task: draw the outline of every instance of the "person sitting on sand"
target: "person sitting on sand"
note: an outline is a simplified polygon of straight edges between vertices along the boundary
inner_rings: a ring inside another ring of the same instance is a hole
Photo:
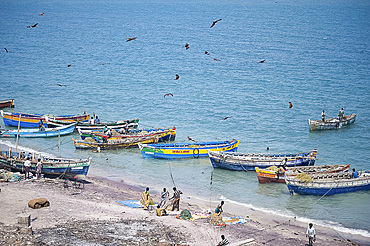
[[[162,216],[167,215],[167,214],[166,210],[160,207],[160,205],[158,205],[156,211],[156,215],[158,216]]]
[[[217,246],[222,246],[230,244],[229,243],[229,242],[225,237],[224,235],[221,235],[221,240],[218,244]]]
[[[210,222],[210,223],[215,225],[216,224],[224,223],[223,222],[222,217],[221,215],[223,211],[222,206],[224,205],[224,201],[221,201],[221,202],[217,207],[215,210],[215,212],[212,216]]]
[[[309,241],[308,245],[311,246],[313,245],[313,241],[317,240],[316,239],[316,238],[315,234],[316,236],[315,228],[314,228],[312,223],[309,223],[309,225],[306,232],[306,237],[308,237]]]
[[[154,203],[151,197],[150,196],[149,191],[149,187],[147,187],[145,191],[142,194],[142,196],[140,202],[143,206],[144,204],[144,210],[148,210],[149,209],[149,205],[154,205]]]

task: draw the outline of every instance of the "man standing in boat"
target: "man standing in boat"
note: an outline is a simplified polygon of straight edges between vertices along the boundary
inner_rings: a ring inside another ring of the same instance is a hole
[[[342,107],[341,110],[339,112],[338,116],[340,121],[344,120],[343,119],[344,113],[344,111]]]
[[[321,118],[324,123],[325,121],[325,115],[326,117],[324,110],[323,110],[321,114]]]
[[[39,132],[45,130],[45,128],[43,124],[43,120],[41,118],[38,123],[39,125]]]

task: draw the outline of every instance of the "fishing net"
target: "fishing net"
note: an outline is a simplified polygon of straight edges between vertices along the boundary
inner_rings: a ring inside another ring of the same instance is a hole
[[[275,172],[278,171],[278,167],[274,166],[271,166],[267,168],[268,170],[275,171]]]
[[[301,181],[302,182],[307,182],[305,183],[311,182],[313,181],[311,177],[305,173],[301,173],[297,175],[296,178],[297,179]]]

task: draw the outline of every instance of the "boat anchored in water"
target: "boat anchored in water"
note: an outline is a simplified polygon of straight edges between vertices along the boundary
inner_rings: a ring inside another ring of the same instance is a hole
[[[356,118],[356,114],[354,112],[353,114],[345,116],[343,116],[343,119],[338,119],[340,118],[336,117],[325,119],[325,121],[321,120],[312,120],[308,119],[309,125],[309,129],[310,131],[319,130],[329,130],[343,128],[341,127],[346,126],[355,122]]]

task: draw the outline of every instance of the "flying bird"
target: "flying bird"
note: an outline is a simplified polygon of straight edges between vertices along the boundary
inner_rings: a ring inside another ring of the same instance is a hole
[[[41,16],[45,14],[43,13],[38,14]]]
[[[257,63],[264,63],[265,61],[266,60],[262,60]]]
[[[189,44],[187,42],[184,47],[186,48],[187,51],[189,48]]]
[[[214,58],[215,61],[220,61],[222,60],[218,59]]]
[[[10,52],[6,49],[8,48],[4,48],[7,54],[8,53]]]
[[[67,67],[71,67],[73,65],[70,64],[68,65],[67,66]]]
[[[173,94],[172,93],[168,93],[164,95],[164,99],[166,96],[172,96],[173,98]]]
[[[205,51],[206,56],[207,55],[209,55],[211,54],[207,51]]]
[[[195,140],[188,136],[188,138],[187,136],[188,140],[195,142],[197,142]]]
[[[210,27],[211,29],[214,25],[215,27],[215,25],[217,22],[222,20],[223,19],[219,19],[215,21],[214,21]]]
[[[66,87],[68,85],[57,84],[57,86],[64,87],[62,86]]]
[[[33,28],[37,26],[39,24],[37,23],[31,26],[27,26],[27,28]]]
[[[136,39],[138,37],[130,37],[132,38],[128,38],[127,37],[126,42],[131,41]]]
[[[178,80],[180,78],[178,74],[174,75],[177,77],[173,80]]]
[[[227,120],[225,119],[231,118],[231,116],[227,116],[227,117],[222,118],[222,120]]]

